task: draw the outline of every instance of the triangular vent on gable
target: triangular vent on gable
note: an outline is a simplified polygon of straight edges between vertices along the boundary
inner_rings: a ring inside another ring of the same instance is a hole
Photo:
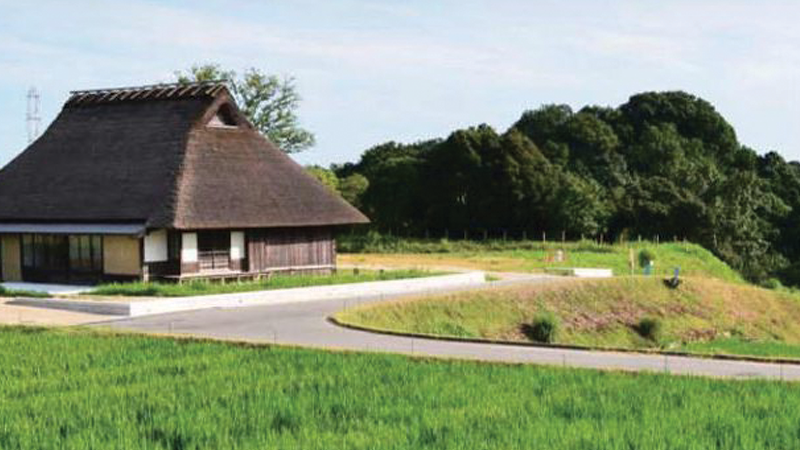
[[[239,125],[236,115],[228,104],[223,104],[209,121],[208,124],[209,127],[220,127],[225,128],[234,127],[238,127]]]

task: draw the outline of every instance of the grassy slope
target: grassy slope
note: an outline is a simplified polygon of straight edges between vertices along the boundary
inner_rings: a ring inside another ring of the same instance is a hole
[[[621,277],[601,280],[567,280],[547,286],[518,286],[425,299],[410,300],[361,308],[340,313],[337,317],[345,321],[379,328],[424,333],[512,340],[528,340],[520,329],[542,311],[552,311],[560,317],[562,330],[556,342],[598,346],[611,346],[636,348],[649,347],[657,345],[640,337],[632,328],[642,317],[656,317],[663,323],[662,345],[673,348],[684,345],[693,350],[752,354],[797,356],[800,343],[800,299],[794,294],[772,291],[742,284],[733,284],[713,279],[687,278],[677,290],[668,289],[658,277]],[[762,343],[753,344],[748,340],[756,340]]]
[[[407,278],[415,278],[434,275],[438,273],[425,270],[412,270],[372,271],[361,271],[357,273],[350,271],[341,271],[332,275],[276,275],[267,279],[234,283],[214,283],[203,281],[198,281],[181,284],[132,282],[128,283],[115,283],[102,285],[93,290],[88,294],[107,296],[113,295],[128,296],[161,296],[165,297],[188,296],[217,294],[300,287],[391,280]]]
[[[221,343],[180,342],[150,337],[99,337],[88,333],[0,328],[0,448],[72,449],[99,448],[187,449],[191,448],[414,449],[506,449],[529,448],[568,449],[677,449],[716,448],[757,450],[799,447],[800,391],[795,386],[773,381],[722,381],[709,379],[414,359],[401,356],[352,354],[283,348],[244,348]]]
[[[355,245],[344,243],[341,247],[343,252],[352,251],[359,253],[342,254],[339,259],[341,263],[412,267],[421,266],[447,266],[471,268],[490,271],[513,272],[531,272],[553,267],[597,267],[612,268],[617,276],[630,274],[629,258],[631,250],[638,265],[638,251],[646,248],[654,253],[656,260],[656,270],[658,275],[671,275],[675,267],[680,267],[683,275],[712,277],[733,282],[741,282],[739,274],[702,247],[694,244],[672,243],[656,245],[652,243],[639,243],[600,245],[589,241],[545,244],[533,241],[519,242],[490,241],[485,243],[434,241],[392,241],[382,245]],[[552,262],[552,257],[559,248],[566,251],[567,260],[559,263]],[[637,265],[636,272],[641,273]]]

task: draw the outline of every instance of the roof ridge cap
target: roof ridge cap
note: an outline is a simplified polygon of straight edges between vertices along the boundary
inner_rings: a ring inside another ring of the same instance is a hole
[[[109,92],[132,91],[181,87],[196,87],[208,85],[226,85],[230,82],[224,79],[220,79],[216,80],[210,80],[183,82],[157,83],[144,85],[130,86],[124,86],[104,88],[82,89],[69,91],[70,94],[109,93]]]
[[[69,97],[64,106],[66,107],[80,105],[117,103],[127,101],[155,100],[215,97],[221,92],[228,91],[228,82],[223,80],[211,80],[207,81],[166,83],[138,86],[71,91]]]

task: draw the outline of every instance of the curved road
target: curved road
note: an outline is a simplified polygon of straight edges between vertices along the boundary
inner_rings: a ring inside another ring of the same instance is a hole
[[[209,309],[111,321],[97,325],[141,332],[183,334],[225,339],[295,345],[318,348],[401,353],[415,355],[516,363],[527,363],[601,369],[662,372],[719,377],[800,380],[800,365],[721,360],[687,357],[505,345],[455,342],[386,335],[348,329],[330,323],[327,318],[338,311],[363,304],[390,300],[384,296],[343,301],[325,301],[219,309]],[[520,279],[509,281],[531,283],[548,281],[544,276],[524,280]],[[492,283],[501,286],[509,282]]]

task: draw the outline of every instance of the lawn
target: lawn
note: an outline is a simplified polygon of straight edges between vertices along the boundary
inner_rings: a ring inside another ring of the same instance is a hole
[[[248,281],[228,283],[223,283],[203,281],[194,281],[181,284],[154,282],[148,283],[140,282],[116,283],[101,285],[86,294],[90,295],[111,296],[139,296],[176,297],[206,295],[301,287],[403,279],[439,275],[444,273],[426,270],[410,269],[406,270],[372,271],[368,270],[339,271],[330,275],[276,275],[256,281]]]
[[[41,297],[39,298],[50,297],[47,293],[31,291],[15,289],[9,289],[1,285],[0,286],[0,297]]]
[[[140,336],[115,336],[76,331],[0,328],[0,449],[194,449],[198,448],[253,449],[571,449],[784,449],[800,447],[800,389],[790,383],[759,381],[723,381],[714,379],[419,359],[396,355],[341,353],[277,347],[250,347],[221,343],[186,341]]]
[[[552,284],[515,286],[429,298],[405,300],[353,309],[337,314],[337,318],[344,322],[380,329],[427,334],[520,341],[531,341],[529,328],[537,318],[547,313],[556,316],[560,326],[555,342],[596,347],[618,347],[636,349],[662,349],[769,356],[800,357],[800,295],[787,292],[769,290],[739,283],[727,283],[721,280],[700,278],[685,278],[677,289],[669,289],[660,278],[636,276],[597,280],[566,279]],[[645,318],[655,320],[661,329],[657,336],[642,335],[640,324]]]
[[[657,244],[650,242],[631,242],[623,244],[599,244],[592,241],[569,242],[509,241],[490,241],[486,242],[379,238],[372,240],[366,238],[344,237],[339,244],[340,263],[383,266],[424,267],[458,267],[501,272],[540,272],[548,268],[585,267],[600,267],[613,269],[615,275],[631,275],[630,259],[632,255],[635,264],[634,273],[643,273],[638,264],[639,251],[646,249],[654,254],[656,275],[664,276],[671,275],[676,267],[680,267],[682,275],[712,277],[732,282],[743,282],[740,275],[701,246],[689,243],[675,242]],[[565,256],[565,260],[557,263],[555,256],[560,249]]]
[[[696,353],[718,354],[741,355],[748,355],[762,357],[772,357],[776,356],[800,359],[800,344],[796,343],[788,343],[774,340],[760,341],[745,340],[731,337],[733,338],[720,338],[707,341],[701,341],[689,342],[683,345],[683,350]]]

